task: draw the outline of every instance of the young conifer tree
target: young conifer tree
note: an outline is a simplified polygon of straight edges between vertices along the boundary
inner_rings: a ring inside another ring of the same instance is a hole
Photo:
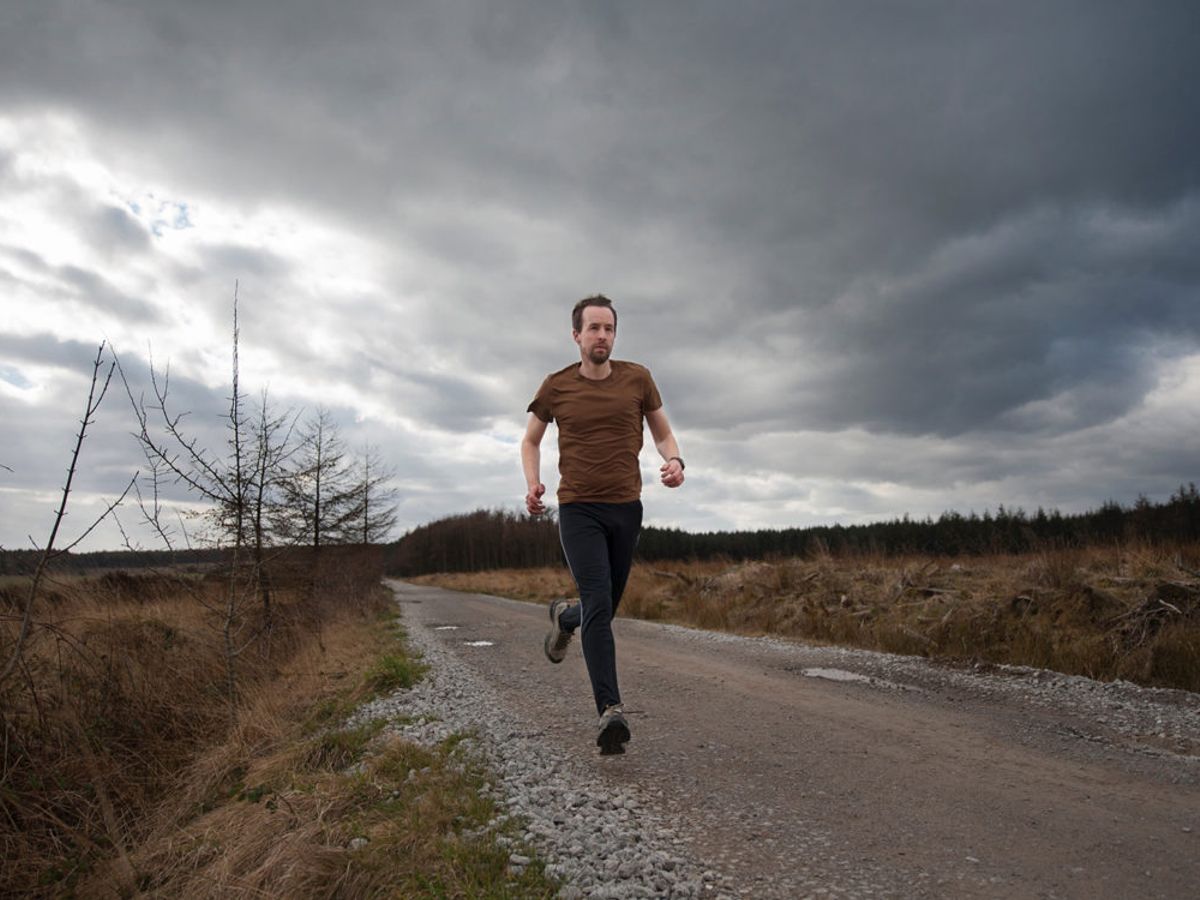
[[[319,407],[301,427],[285,473],[279,481],[281,501],[272,513],[272,527],[281,538],[292,544],[312,547],[317,552],[325,545],[345,542],[346,524],[352,520],[355,510],[355,487],[352,468],[336,423],[328,410]]]
[[[397,522],[396,500],[397,492],[391,483],[395,476],[395,470],[384,461],[377,447],[367,446],[362,455],[352,464],[353,482],[351,487],[352,503],[343,532],[344,542],[365,544],[384,543],[389,537]]]

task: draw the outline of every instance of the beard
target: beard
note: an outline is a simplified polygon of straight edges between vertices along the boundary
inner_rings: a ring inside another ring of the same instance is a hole
[[[610,348],[597,346],[592,348],[587,354],[589,361],[594,364],[602,364],[608,360],[610,356]]]

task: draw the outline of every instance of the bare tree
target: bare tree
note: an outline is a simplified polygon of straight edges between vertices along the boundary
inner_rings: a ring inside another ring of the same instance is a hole
[[[397,492],[391,483],[395,476],[395,469],[384,461],[377,447],[368,445],[352,467],[354,481],[351,486],[352,506],[349,511],[343,533],[346,542],[382,543],[389,537],[397,522],[396,504]]]
[[[77,434],[60,500],[47,541],[40,554],[26,599],[17,636],[7,654],[6,662],[0,672],[0,683],[5,682],[19,664],[33,621],[33,612],[40,587],[48,566],[53,560],[69,552],[93,531],[124,500],[137,481],[136,473],[118,498],[107,505],[106,509],[71,543],[60,549],[55,548],[60,528],[66,515],[68,500],[73,484],[86,434],[106,394],[117,362],[110,362],[101,382],[101,374],[104,364],[105,342],[100,343],[95,360],[84,414]]]
[[[266,550],[271,538],[269,523],[271,512],[281,503],[279,495],[284,481],[285,467],[294,448],[291,438],[296,418],[290,411],[277,415],[271,411],[268,394],[264,388],[259,401],[256,421],[253,426],[253,475],[249,498],[254,569],[256,582],[263,609],[265,628],[269,634],[273,628],[272,591],[269,570],[266,565]]]
[[[169,400],[169,365],[160,376],[151,359],[150,380],[153,399],[148,403],[144,395],[136,398],[122,370],[122,378],[139,424],[137,436],[152,471],[153,506],[142,505],[143,514],[155,530],[171,547],[171,526],[162,519],[159,488],[161,480],[171,479],[210,505],[209,517],[216,530],[216,540],[229,546],[232,552],[227,589],[218,609],[226,664],[226,691],[232,716],[237,704],[237,659],[259,634],[260,629],[250,628],[245,613],[246,601],[256,593],[255,566],[247,574],[244,562],[253,522],[250,513],[256,482],[255,442],[245,418],[243,396],[240,388],[238,294],[236,282],[233,306],[232,377],[228,411],[225,415],[226,453],[216,455],[201,445],[199,436],[188,433],[183,424],[188,412],[173,412]]]

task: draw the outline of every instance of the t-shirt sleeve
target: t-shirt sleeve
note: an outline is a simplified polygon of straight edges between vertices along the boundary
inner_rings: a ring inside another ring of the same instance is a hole
[[[656,385],[651,375],[650,371],[646,368],[645,372],[642,401],[643,409],[643,413],[650,412],[658,409],[664,405]]]
[[[527,408],[527,412],[531,412],[544,422],[551,423],[554,419],[551,403],[552,390],[549,375],[543,382],[532,401]]]

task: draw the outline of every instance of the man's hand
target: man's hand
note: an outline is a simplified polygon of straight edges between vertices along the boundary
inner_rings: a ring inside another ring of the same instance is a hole
[[[660,466],[661,480],[664,485],[669,488],[677,488],[685,481],[684,472],[680,462],[676,459],[672,459]]]
[[[540,483],[529,489],[525,497],[526,507],[529,514],[534,516],[539,515],[545,512],[545,506],[541,499],[545,491],[545,485]]]

